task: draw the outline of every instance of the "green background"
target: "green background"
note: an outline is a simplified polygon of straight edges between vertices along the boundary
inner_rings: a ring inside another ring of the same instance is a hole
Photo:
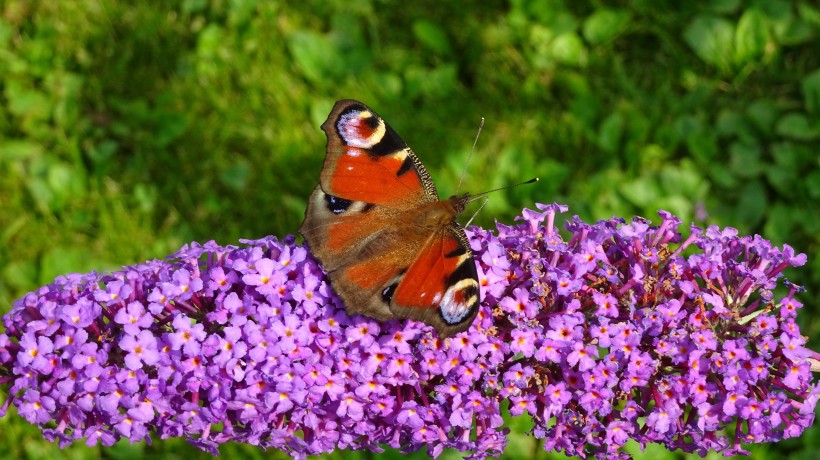
[[[793,246],[810,257],[807,265],[786,275],[808,288],[799,321],[813,348],[819,348],[820,236],[820,5],[815,1],[485,1],[330,0],[293,2],[250,0],[123,1],[1,0],[0,13],[0,311],[6,311],[14,299],[64,273],[117,267],[167,255],[189,240],[236,243],[238,239],[295,233],[302,219],[307,195],[316,183],[324,155],[325,138],[319,127],[336,99],[360,98],[386,119],[423,160],[444,196],[454,192],[482,116],[486,123],[462,188],[477,192],[540,176],[542,182],[494,194],[475,222],[489,228],[495,219],[509,224],[522,208],[556,200],[586,220],[640,215],[657,221],[657,209],[670,210],[689,224],[730,226]],[[71,458],[208,457],[179,440],[96,449],[79,444],[61,451],[15,414],[0,419],[0,450],[13,458]],[[820,445],[816,428],[801,438],[754,449],[755,458],[813,458]],[[525,434],[526,421],[517,420],[505,455],[511,458],[550,458]],[[278,457],[248,446],[223,446],[227,458]],[[657,447],[637,456],[657,460],[682,456]],[[348,458],[349,453],[337,452],[327,458]],[[401,457],[392,450],[384,458]]]

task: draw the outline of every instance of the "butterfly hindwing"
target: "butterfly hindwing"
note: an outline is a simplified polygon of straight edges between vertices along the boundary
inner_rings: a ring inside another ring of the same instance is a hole
[[[324,269],[330,272],[341,266],[352,263],[369,241],[377,237],[384,228],[385,219],[380,212],[370,212],[368,203],[346,200],[326,194],[319,185],[315,188],[308,201],[305,220],[299,231],[309,243],[313,254],[322,261]]]
[[[305,218],[300,231],[327,273],[334,289],[344,303],[348,314],[363,314],[377,319],[412,318],[434,326],[442,338],[468,328],[477,312],[479,297],[475,264],[463,229],[454,220],[463,211],[467,195],[440,200],[429,175],[419,160],[389,125],[363,103],[350,100],[338,101],[322,127],[328,137],[327,152],[319,184],[310,196]]]
[[[449,336],[469,327],[478,311],[479,297],[476,268],[463,228],[454,225],[435,235],[428,242],[418,253],[416,258],[395,288],[390,299],[391,309],[397,316],[419,320],[434,326],[441,336]]]

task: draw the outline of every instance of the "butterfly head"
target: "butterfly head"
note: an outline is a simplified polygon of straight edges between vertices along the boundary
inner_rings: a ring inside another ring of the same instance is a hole
[[[463,193],[465,194],[455,195],[451,196],[447,201],[449,205],[452,210],[454,216],[460,215],[464,210],[471,197],[470,193]]]
[[[416,213],[408,214],[408,222],[412,222],[412,227],[417,231],[422,230],[436,232],[442,229],[451,227],[457,224],[456,219],[464,210],[469,198],[469,194],[455,195],[446,200],[436,201],[422,207]]]

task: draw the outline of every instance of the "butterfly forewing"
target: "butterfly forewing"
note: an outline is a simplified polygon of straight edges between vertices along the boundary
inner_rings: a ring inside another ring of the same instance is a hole
[[[464,208],[467,195],[440,201],[429,175],[419,160],[389,125],[368,107],[356,100],[338,101],[322,127],[328,138],[327,153],[319,184],[309,198],[305,219],[300,231],[330,278],[333,287],[350,314],[360,313],[377,319],[413,318],[434,326],[441,336],[448,336],[468,328],[477,313],[479,298],[475,265],[464,231],[454,220]]]
[[[356,101],[338,101],[322,128],[328,137],[327,153],[321,177],[321,187],[328,194],[350,200],[385,205],[403,210],[420,202],[430,202],[438,200],[437,192],[427,172],[403,140],[374,112],[363,104]]]

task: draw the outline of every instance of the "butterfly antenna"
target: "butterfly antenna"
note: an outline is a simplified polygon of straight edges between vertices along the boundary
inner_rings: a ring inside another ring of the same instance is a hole
[[[483,201],[481,205],[474,213],[468,221],[464,226],[465,227],[469,226],[474,219],[484,206],[488,203],[489,199],[490,198],[485,196]]]
[[[464,168],[461,174],[456,191],[456,195],[460,189],[461,185],[466,174],[467,168],[470,162],[472,156],[475,150],[479,136],[484,124],[485,118],[481,117],[477,133],[470,153],[465,163]]]
[[[491,193],[516,187],[522,185],[534,183],[539,181],[538,176],[529,180],[519,183],[515,184],[494,189],[477,194],[471,195],[467,202],[472,202],[482,198]]]

